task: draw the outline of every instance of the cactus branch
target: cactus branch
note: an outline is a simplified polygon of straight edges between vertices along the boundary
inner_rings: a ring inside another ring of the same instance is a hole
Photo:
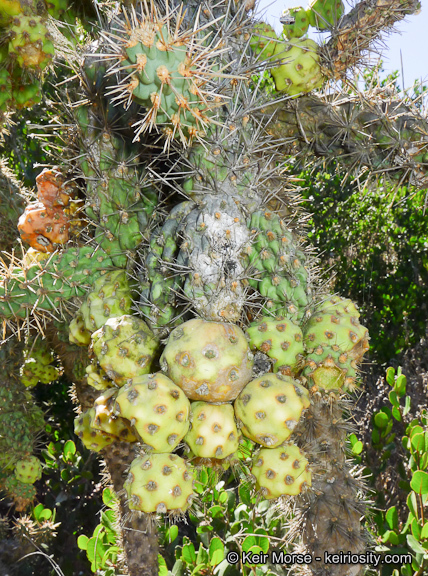
[[[318,157],[334,159],[346,170],[369,172],[376,174],[386,173],[390,178],[402,184],[412,184],[422,189],[427,187],[428,149],[428,122],[413,104],[393,98],[371,98],[367,94],[354,96],[344,94],[334,99],[327,96],[309,95],[289,102],[276,105],[277,109],[269,127],[270,134],[289,142],[295,149],[296,141],[301,153],[311,152]],[[271,114],[275,106],[271,106],[266,111]]]
[[[333,32],[330,41],[321,49],[324,73],[330,77],[337,79],[345,76],[348,69],[354,67],[361,59],[365,51],[369,49],[373,42],[379,39],[382,32],[390,30],[394,24],[407,16],[416,12],[422,7],[419,0],[365,0],[358,3],[351,12],[342,18]]]

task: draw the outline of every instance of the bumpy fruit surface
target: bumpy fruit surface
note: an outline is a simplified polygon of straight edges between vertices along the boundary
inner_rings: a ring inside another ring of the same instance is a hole
[[[115,318],[110,318],[99,330],[92,334],[92,342],[93,350],[101,367],[116,384],[120,386],[141,375],[148,374],[156,351],[158,347],[158,342],[153,333],[144,321],[136,316],[125,315]]]
[[[74,429],[75,433],[81,440],[85,447],[93,451],[97,452],[116,441],[118,439],[114,436],[106,433],[91,426],[91,423],[94,419],[96,415],[94,408],[91,408],[77,417],[74,421]]]
[[[27,458],[20,460],[16,463],[15,470],[15,475],[18,480],[23,483],[28,484],[33,484],[41,478],[42,472],[42,467],[40,462],[37,457],[33,456],[28,456]]]
[[[358,367],[354,359],[347,352],[342,352],[338,346],[328,347],[319,346],[305,357],[305,366],[301,374],[308,379],[310,388],[315,385],[319,389],[330,390],[339,389],[343,388],[349,391],[353,391],[356,386],[356,379]]]
[[[183,512],[188,509],[194,496],[193,487],[193,475],[189,465],[181,458],[174,454],[153,454],[149,456],[137,457],[131,464],[128,476],[124,484],[128,497],[128,505],[131,510],[137,510],[147,513],[155,512],[160,513],[176,510]]]
[[[171,332],[166,346],[160,359],[161,367],[168,375],[185,393],[189,399],[211,402],[225,402],[235,399],[242,389],[251,379],[253,363],[253,356],[243,331],[237,326],[230,324],[193,319],[176,328]]]
[[[273,360],[273,371],[291,375],[296,372],[302,363],[304,351],[303,340],[303,335],[300,327],[288,319],[281,318],[275,319],[268,317],[264,317],[259,320],[251,324],[247,331],[247,333],[250,338],[250,347],[261,351]]]
[[[310,0],[307,12],[310,25],[315,27],[321,31],[330,29],[337,23],[344,13],[344,5],[342,0]]]
[[[360,324],[357,316],[341,313],[339,307],[335,312],[334,308],[330,313],[324,312],[315,312],[309,319],[303,330],[306,348],[311,351],[319,346],[327,347],[336,346],[343,352],[349,353],[356,359],[360,358],[368,348],[368,332],[366,328]]]
[[[18,227],[22,240],[38,251],[43,252],[54,252],[58,245],[63,245],[69,240],[69,223],[68,219],[61,208],[47,208],[40,202],[28,204],[18,222]]]
[[[32,504],[37,492],[35,486],[31,484],[27,484],[20,481],[13,475],[11,475],[4,481],[4,488],[7,494],[14,500],[15,506],[17,511],[22,511]]]
[[[292,8],[284,10],[280,19],[283,24],[283,28],[285,36],[289,39],[302,37],[307,32],[309,25],[309,18],[306,12],[306,10],[301,7]],[[294,23],[288,23],[286,21],[294,19]]]
[[[282,496],[295,496],[301,493],[307,486],[311,486],[311,473],[309,469],[308,461],[297,446],[293,445],[287,445],[271,449],[261,449],[259,453],[254,457],[251,471],[256,479],[256,487],[265,499],[273,499]]]
[[[263,22],[259,22],[254,26],[253,33],[250,41],[250,45],[255,54],[260,56],[261,60],[273,58],[272,57],[275,51],[276,44],[278,43],[278,38],[272,26]]]
[[[18,64],[23,68],[28,68],[38,70],[44,69],[50,62],[54,54],[54,47],[49,33],[41,17],[37,16],[24,16],[22,14],[14,18],[10,27],[11,39],[8,47],[9,55],[15,57]]]
[[[318,46],[312,39],[295,39],[291,42],[287,43],[278,43],[275,50],[275,58],[283,60],[283,63],[279,66],[272,68],[271,73],[274,79],[277,91],[283,91],[293,96],[302,93],[306,93],[321,86],[324,81],[319,62]]]
[[[91,334],[86,328],[82,317],[79,313],[70,323],[69,328],[69,339],[70,343],[75,344],[79,346],[88,346],[91,342]]]
[[[83,320],[85,327],[88,331],[93,332],[102,327],[109,318],[121,316],[130,312],[131,306],[131,297],[129,285],[125,271],[121,270],[115,270],[104,275],[96,280],[91,291],[82,305],[79,312]]]
[[[105,390],[111,387],[112,383],[105,372],[94,362],[86,367],[87,380],[87,384],[98,390]]]
[[[190,403],[181,389],[168,378],[160,373],[141,376],[135,378],[132,385],[126,385],[120,389],[116,399],[115,410],[116,414],[130,421],[146,445],[155,452],[164,453],[173,451],[189,430]]]
[[[188,444],[196,457],[222,459],[232,454],[238,449],[240,436],[235,423],[233,406],[229,404],[216,405],[203,402],[195,402],[191,404],[192,421],[191,428],[184,439]]]
[[[132,442],[136,442],[137,440],[136,436],[131,432],[130,428],[123,419],[114,414],[114,406],[117,393],[117,389],[108,389],[99,396],[98,396],[94,402],[92,417],[90,423],[91,428],[102,431],[108,434],[115,436],[122,441]]]
[[[242,391],[234,403],[235,413],[244,435],[250,439],[266,447],[276,447],[287,439],[292,433],[300,418],[303,411],[310,404],[308,391],[291,377],[278,374],[272,374],[268,373],[250,382]]]

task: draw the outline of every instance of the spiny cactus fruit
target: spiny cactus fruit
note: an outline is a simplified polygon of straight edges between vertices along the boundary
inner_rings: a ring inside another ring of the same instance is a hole
[[[16,463],[14,472],[17,479],[21,482],[27,484],[33,484],[42,477],[42,468],[41,464],[39,460],[36,456],[28,456],[27,458],[20,460]]]
[[[341,301],[336,305],[327,306],[328,311],[314,312],[309,319],[303,328],[304,340],[309,352],[319,346],[327,347],[332,346],[337,346],[341,352],[347,353],[354,358],[359,360],[368,348],[368,333],[366,328],[360,324],[358,317],[354,312],[356,307],[350,307],[350,313],[343,311],[346,304]]]
[[[321,71],[321,67],[319,61],[319,47],[313,40],[309,39],[299,38],[287,43],[278,43],[275,50],[275,58],[281,60],[282,64],[271,69],[271,73],[274,79],[276,88],[279,92],[284,92],[292,96],[296,96],[300,94],[309,92],[320,87],[324,83],[325,79]]]
[[[160,360],[161,367],[168,375],[185,393],[187,397],[193,400],[202,400],[206,402],[223,402],[234,400],[242,389],[252,377],[253,357],[243,331],[237,326],[230,324],[193,319],[176,328],[171,332]]]
[[[101,367],[110,379],[120,386],[131,381],[136,377],[149,373],[153,359],[159,344],[153,333],[144,321],[134,316],[126,315],[114,318],[109,318],[102,328],[92,334],[92,348]]]
[[[281,14],[280,21],[283,25],[284,34],[288,39],[301,38],[308,31],[309,23],[309,18],[306,10],[299,6],[294,8],[286,9]]]
[[[160,373],[136,377],[131,385],[126,385],[120,389],[117,395],[114,411],[118,415],[129,420],[149,450],[159,453],[172,452],[181,441],[189,429],[190,403],[181,389],[168,378]]]
[[[238,449],[240,435],[236,426],[233,407],[231,404],[224,404],[216,405],[203,402],[193,402],[191,405],[191,427],[184,439],[196,457],[207,458],[223,459],[232,454]]]
[[[33,69],[37,71],[43,70],[51,61],[54,54],[54,48],[51,37],[45,25],[42,17],[36,16],[25,16],[21,14],[14,18],[10,26],[10,38],[8,47],[9,55],[14,58],[19,65],[23,68]]]
[[[137,439],[130,429],[129,425],[121,418],[114,413],[114,406],[118,389],[106,389],[94,402],[92,415],[90,423],[90,427],[96,430],[100,430],[108,434],[115,436],[122,441],[131,442],[136,442]]]
[[[262,449],[254,456],[251,471],[256,480],[256,488],[262,496],[264,498],[269,500],[283,496],[296,496],[306,490],[312,483],[311,472],[309,466],[309,462],[298,447],[292,444],[289,444],[275,448]]]
[[[170,511],[186,511],[191,504],[194,496],[194,478],[190,464],[175,454],[152,454],[152,455],[139,457],[133,460],[124,487],[128,496],[128,505],[130,510],[137,510],[148,513],[166,513]]]
[[[345,9],[342,0],[310,0],[307,12],[310,25],[315,27],[319,30],[322,31],[330,29],[335,26],[344,13]]]
[[[97,362],[93,362],[87,366],[85,371],[86,371],[87,384],[98,390],[106,390],[112,386],[112,382],[102,368],[98,364]]]
[[[272,374],[268,373],[250,382],[242,391],[234,403],[235,414],[243,434],[248,438],[266,447],[275,448],[289,438],[301,417],[302,413],[310,404],[308,392],[303,386],[291,377],[278,374]]]
[[[69,325],[69,342],[76,345],[81,346],[89,346],[91,342],[91,331],[87,330],[82,316],[79,312],[76,317],[72,319]]]
[[[260,60],[268,60],[272,58],[275,52],[276,45],[279,40],[272,26],[263,22],[255,23],[250,41],[250,45],[255,54],[259,57]]]
[[[27,387],[33,387],[39,382],[46,384],[58,379],[60,372],[58,368],[52,365],[54,361],[54,356],[46,341],[39,339],[30,346],[24,352],[24,362],[20,371],[20,378],[22,383]]]
[[[38,251],[43,252],[54,252],[58,246],[66,243],[69,238],[69,223],[68,219],[61,208],[50,209],[39,202],[27,204],[24,212],[20,218],[18,223],[18,227],[22,240]]]
[[[303,364],[304,353],[303,336],[302,332],[299,326],[288,319],[280,318],[263,317],[250,325],[246,332],[250,339],[250,347],[266,354],[273,361],[273,372],[290,375],[297,373]]]
[[[131,306],[131,293],[128,279],[124,270],[114,270],[96,279],[91,290],[88,294],[80,309],[78,314],[81,318],[87,331],[94,332],[102,327],[109,318],[114,318],[129,313]],[[75,322],[81,322],[78,318]]]
[[[92,408],[80,414],[74,421],[74,429],[75,433],[80,439],[85,447],[93,451],[97,452],[108,446],[119,439],[118,438],[101,430],[92,427],[91,422],[95,420],[96,415],[95,408]]]
[[[22,511],[29,507],[33,502],[37,493],[35,486],[32,484],[20,482],[13,474],[4,480],[4,491],[14,500],[15,506],[17,511]]]
[[[341,351],[340,346],[334,345],[329,347],[318,346],[310,353],[305,357],[305,366],[302,372],[302,376],[308,379],[309,386],[315,386],[320,389],[326,390],[343,389],[352,392],[356,387],[356,379],[358,371],[358,367],[351,354]]]

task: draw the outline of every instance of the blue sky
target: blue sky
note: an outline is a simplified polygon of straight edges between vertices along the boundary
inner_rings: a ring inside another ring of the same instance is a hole
[[[382,57],[385,71],[389,72],[398,69],[400,73],[399,83],[402,88],[400,49],[402,55],[404,75],[404,88],[412,87],[414,79],[423,79],[428,85],[428,6],[426,0],[422,0],[422,11],[417,15],[409,16],[398,24],[395,29],[400,32],[384,36],[384,43],[386,47],[382,49]],[[301,5],[306,8],[306,0],[273,0],[259,0],[259,12],[267,14],[265,18],[279,33],[282,29],[279,19],[283,9]],[[328,36],[326,34],[322,34],[323,39]],[[347,12],[350,9],[348,2]]]

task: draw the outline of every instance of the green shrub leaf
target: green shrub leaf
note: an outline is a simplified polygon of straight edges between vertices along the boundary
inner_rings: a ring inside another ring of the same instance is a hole
[[[423,494],[428,494],[428,473],[421,471],[416,471],[413,475],[410,483],[411,487],[416,493]]]

